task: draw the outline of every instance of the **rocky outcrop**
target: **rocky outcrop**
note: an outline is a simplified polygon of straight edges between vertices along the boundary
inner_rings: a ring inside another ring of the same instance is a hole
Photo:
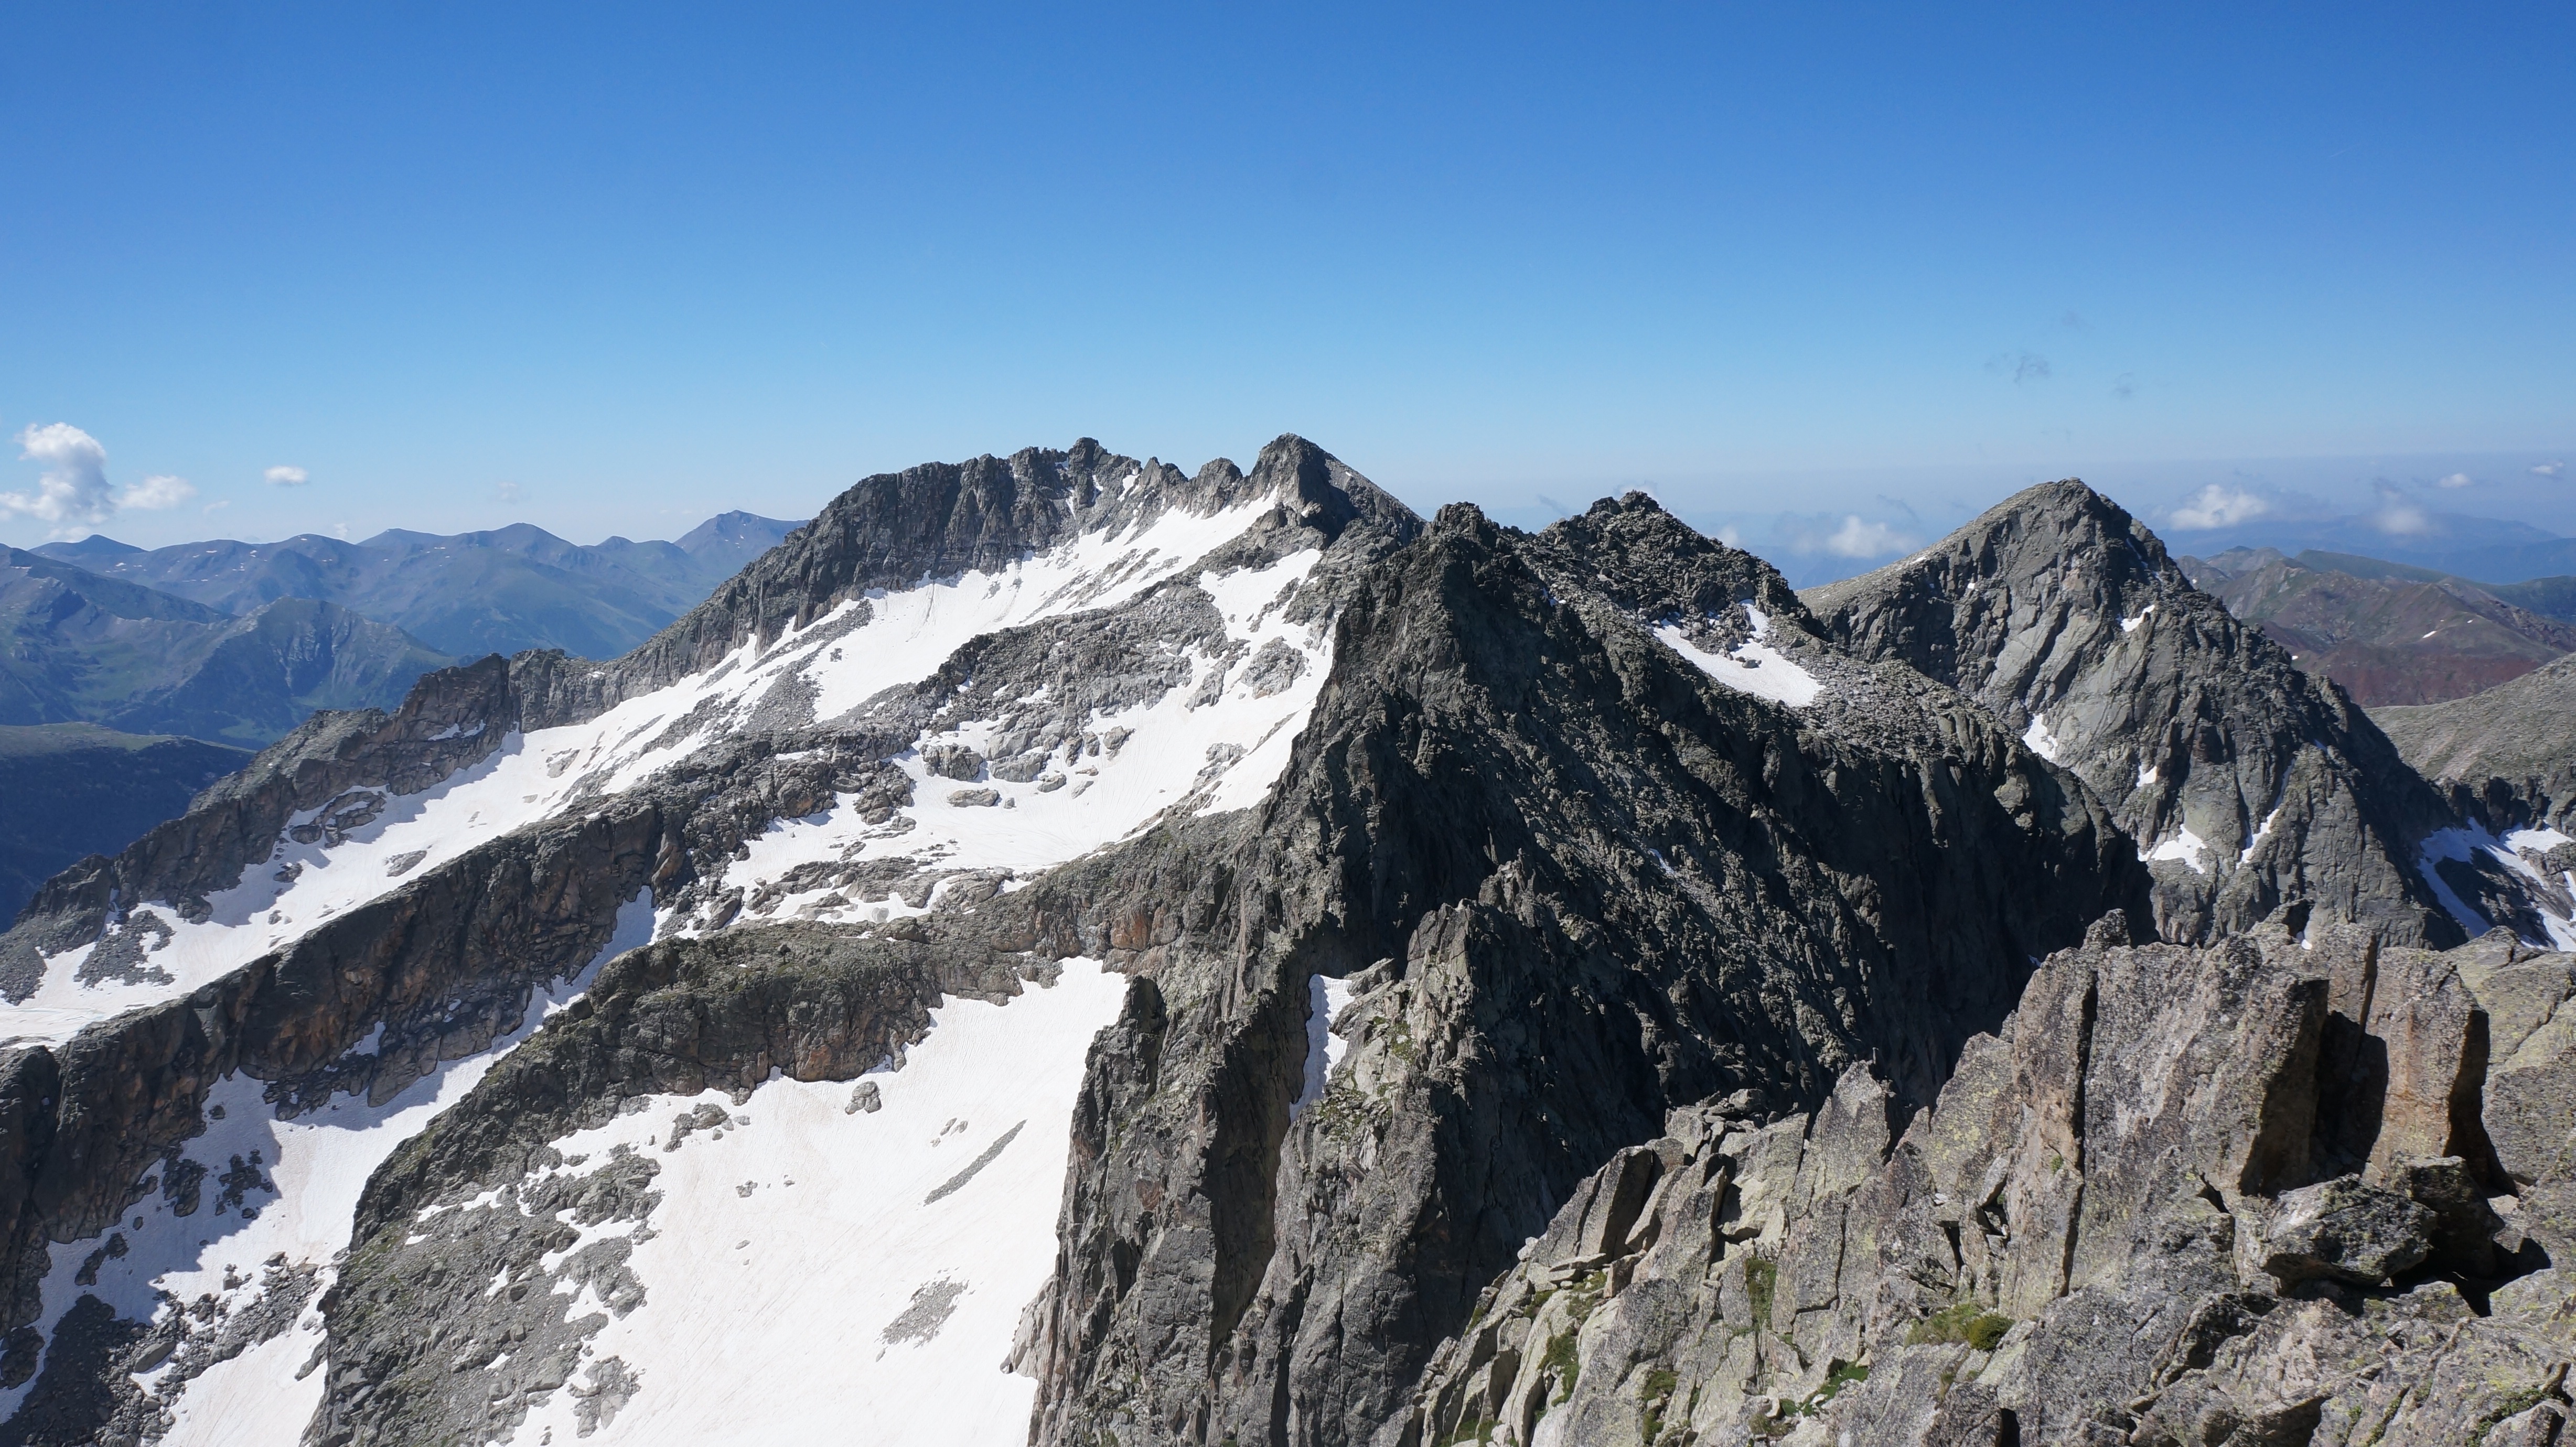
[[[323,810],[334,801],[366,787],[404,793],[422,790],[489,755],[502,742],[512,715],[507,664],[494,658],[427,676],[394,712],[320,713],[194,800],[187,814],[156,827],[113,858],[93,856],[45,883],[0,941],[0,994],[14,1002],[25,998],[41,976],[41,958],[95,939],[136,902],[168,901],[183,918],[205,918],[209,896],[236,885],[251,865],[265,861],[294,816]]]
[[[202,1130],[207,1091],[236,1070],[270,1082],[269,1097],[287,1111],[319,1105],[339,1090],[385,1099],[444,1060],[472,1053],[518,1025],[532,985],[575,971],[609,941],[618,905],[642,887],[660,841],[660,813],[648,805],[620,818],[601,818],[550,836],[506,838],[383,899],[324,924],[288,948],[177,999],[128,1013],[63,1045],[10,1053],[0,1094],[0,1152],[19,1166],[0,1205],[7,1328],[33,1320],[48,1242],[68,1243],[100,1234],[146,1192],[153,1165]],[[382,1026],[376,1050],[352,1054],[352,1046]]]
[[[2563,1381],[2576,1344],[2576,1285],[2551,1263],[2566,1259],[2565,1156],[2507,1167],[2492,1144],[2576,1126],[2576,1097],[2560,1096],[2536,1131],[2513,1123],[2519,1095],[2483,1048],[2567,1000],[2568,957],[2532,956],[2501,935],[2449,955],[2382,948],[2352,929],[2319,930],[2309,949],[2278,928],[2206,950],[2088,944],[2050,958],[2003,1029],[1972,1044],[1933,1109],[1892,1124],[1889,1092],[1863,1068],[1848,1072],[1820,1111],[1766,1121],[1739,1099],[1675,1110],[1658,1138],[1620,1154],[1578,1190],[1447,1342],[1380,1443],[1620,1443],[2397,1442],[2551,1441],[2570,1408]],[[2568,1050],[2523,1036],[2514,1049],[2525,1070],[2566,1069]]]
[[[1777,605],[1771,640],[1789,650],[1801,617],[1775,573],[1631,498],[1531,540],[1451,507],[1419,541],[1362,579],[1342,611],[1331,676],[1279,790],[1234,839],[1181,828],[1051,872],[1010,899],[1080,930],[1083,945],[1153,981],[1096,1049],[1077,1127],[1056,1282],[1034,1311],[1019,1362],[1041,1379],[1038,1441],[1366,1441],[1490,1280],[1586,1175],[1685,1101],[1751,1088],[1786,1104],[1820,1101],[1852,1064],[1875,1057],[1908,1097],[1928,1102],[1970,1038],[2010,1010],[2030,959],[2071,940],[2109,907],[2145,908],[2145,874],[2087,790],[2016,743],[1980,709],[1903,668],[1832,673],[1834,696],[1794,711],[1714,680],[1654,631],[1693,609],[1742,630],[1741,604]],[[1350,1058],[1301,1113],[1319,978],[1344,980],[1355,996],[1335,1018]]]
[[[2372,714],[2410,766],[2452,794],[2466,810],[2496,831],[2523,825],[2564,829],[2576,813],[2576,660],[2558,660],[2514,680],[2469,697],[2432,705],[2373,709]]]
[[[2418,840],[2453,821],[2440,798],[2405,766],[2379,729],[2338,690],[2302,673],[2286,652],[2190,583],[2144,524],[2072,479],[2023,490],[1913,558],[1806,596],[1828,634],[1863,658],[1901,660],[1975,698],[2037,749],[2084,779],[2134,837],[2156,873],[2155,927],[2167,939],[2202,942],[2248,928],[2291,899],[2309,903],[2327,918],[2363,921],[2395,941],[2444,946],[2463,936],[2414,867]]]

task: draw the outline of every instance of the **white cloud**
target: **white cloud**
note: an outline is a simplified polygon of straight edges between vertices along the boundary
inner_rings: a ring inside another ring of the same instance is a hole
[[[504,480],[496,484],[495,490],[498,500],[505,504],[514,505],[522,501],[523,491],[520,482]]]
[[[0,492],[0,515],[21,513],[61,529],[68,525],[101,523],[114,513],[117,505],[104,475],[105,453],[103,446],[83,430],[65,423],[27,426],[17,437],[23,459],[40,463],[44,468],[34,492]]]
[[[1824,551],[1846,558],[1863,559],[1894,554],[1913,546],[1915,540],[1882,523],[1866,522],[1857,515],[1847,515],[1841,527],[1821,542]]]
[[[2554,460],[2533,466],[2529,470],[2534,476],[2556,479],[2564,474],[2566,465],[2563,461]]]
[[[2474,480],[2465,473],[2456,472],[2437,479],[2436,486],[2446,490],[2457,490],[2472,486]]]
[[[1714,539],[1731,547],[1742,547],[1743,534],[1737,525],[1731,523],[1721,526],[1713,535]]]
[[[2269,513],[2271,504],[2247,491],[2211,483],[2166,515],[2168,527],[2181,530],[2206,530],[2233,526]]]
[[[2382,484],[2376,489],[2382,506],[2367,517],[2371,527],[2391,536],[2419,536],[2435,531],[2433,522],[2423,509],[2392,487]]]
[[[120,507],[142,510],[167,510],[183,506],[197,495],[197,489],[185,479],[174,475],[154,475],[128,487],[119,500]]]
[[[267,468],[264,473],[265,480],[273,486],[288,487],[301,487],[309,482],[309,475],[305,468],[289,465],[280,465]]]
[[[227,508],[232,505],[232,500],[228,498],[218,500],[208,504],[201,510],[205,513],[210,514]]]

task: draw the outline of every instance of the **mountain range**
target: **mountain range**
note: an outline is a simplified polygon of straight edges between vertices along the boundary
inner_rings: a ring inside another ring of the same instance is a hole
[[[2262,517],[2190,534],[2195,553],[2212,555],[2240,548],[2271,549],[2288,554],[2312,551],[2394,561],[2459,577],[2509,584],[2543,577],[2576,575],[2576,538],[2560,537],[2527,523],[2429,510],[2401,503],[2375,513],[2335,517]]]
[[[2186,557],[2178,561],[2196,585],[2218,597],[2234,615],[2259,627],[2310,671],[2330,677],[2366,707],[2421,704],[2460,698],[2511,680],[2576,648],[2576,578],[2560,577],[2506,584],[2480,584],[2434,570],[2359,556],[2309,551],[2291,558],[2269,549],[2234,549],[2206,560]]]
[[[728,1440],[1344,1447],[2557,1442],[2576,1323],[2576,900],[2557,777],[2505,757],[2519,718],[2467,700],[2397,735],[2200,586],[2147,526],[2077,481],[2027,489],[1910,559],[1809,593],[1632,492],[1530,534],[1456,504],[1423,518],[1308,441],[1188,473],[1082,442],[868,477],[631,652],[594,662],[537,649],[426,674],[396,708],[319,713],[130,846],[54,877],[0,942],[0,1441],[396,1443]],[[2499,688],[2565,711],[2559,662]]]
[[[0,918],[12,918],[43,881],[87,854],[112,854],[164,821],[181,815],[197,792],[250,761],[251,751],[180,737],[139,736],[78,723],[37,726],[0,725]]]
[[[331,602],[284,596],[238,615],[22,550],[0,551],[0,625],[9,643],[0,660],[0,725],[88,722],[131,733],[188,735],[211,741],[259,745],[283,736],[316,709],[387,706],[398,702],[421,674],[454,661],[395,628]]]
[[[554,647],[578,657],[612,658],[637,646],[786,535],[794,524],[731,511],[710,519],[674,542],[633,542],[618,536],[592,546],[574,545],[529,524],[449,536],[392,530],[355,543],[308,533],[267,545],[224,541],[183,544],[147,551],[100,536],[35,548],[41,556],[241,616],[288,597],[327,602],[404,631],[433,649],[458,658]]]
[[[0,824],[9,857],[0,866],[0,919],[12,918],[38,882],[93,850],[113,851],[181,810],[212,767],[283,737],[317,709],[394,708],[423,673],[487,652],[547,648],[602,658],[625,652],[778,541],[793,525],[734,511],[710,519],[674,543],[611,540],[583,548],[526,525],[455,537],[392,531],[357,545],[310,535],[267,546],[218,541],[143,551],[101,536],[0,555],[0,728],[92,724],[79,748],[40,742],[55,735],[23,734],[27,762],[10,765]]]

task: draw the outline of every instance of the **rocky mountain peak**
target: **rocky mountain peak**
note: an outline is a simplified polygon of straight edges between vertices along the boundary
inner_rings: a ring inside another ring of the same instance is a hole
[[[2402,765],[2381,731],[2339,691],[2310,679],[2282,649],[2192,584],[2151,531],[2111,501],[2074,479],[2027,488],[1908,560],[1806,595],[1826,633],[1860,656],[1901,661],[1970,695],[2018,733],[2029,748],[2074,773],[2112,806],[2158,875],[2157,927],[2168,939],[2201,940],[2250,927],[2289,899],[2307,897],[2335,918],[2367,919],[2404,940],[2448,943],[2461,935],[2420,870],[2415,842],[2442,827],[2447,812],[2429,787]]]
[[[2019,701],[2034,688],[2037,656],[2003,655],[1960,641],[1961,613],[2006,607],[2025,632],[2047,620],[2059,631],[2068,623],[2096,624],[2105,617],[2128,620],[2191,589],[2154,534],[2120,507],[2079,480],[2067,479],[2026,488],[1912,557],[1854,579],[1810,590],[1809,600],[1820,616],[1842,616],[1842,627],[1866,626],[1869,635],[1852,640],[1870,654],[1896,656],[1973,692]],[[1862,610],[1845,606],[1861,597],[1879,601]],[[1906,606],[1890,609],[1885,602],[1902,599]]]
[[[1595,588],[1638,615],[1657,622],[1731,614],[1749,603],[1769,618],[1805,632],[1820,633],[1807,607],[1776,569],[1757,556],[1697,532],[1641,491],[1631,491],[1618,498],[1598,500],[1584,513],[1557,521],[1535,536],[1532,552],[1573,581]]]

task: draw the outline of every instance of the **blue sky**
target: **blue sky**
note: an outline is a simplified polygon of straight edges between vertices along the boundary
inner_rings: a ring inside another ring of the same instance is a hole
[[[667,536],[725,507],[799,517],[866,472],[1083,436],[1190,465],[1302,431],[1419,506],[1466,497],[1522,522],[1630,485],[1774,549],[1926,535],[2033,479],[2079,473],[2153,515],[2214,488],[2361,513],[2384,488],[2576,534],[2576,477],[2529,470],[2576,456],[2574,8],[1939,7],[1219,8],[232,6],[11,7],[0,15],[0,163],[12,181],[1,238],[0,489],[38,501],[47,472],[125,507],[99,526],[131,541],[536,522],[571,537]],[[0,528],[18,546],[85,525],[17,511]]]

